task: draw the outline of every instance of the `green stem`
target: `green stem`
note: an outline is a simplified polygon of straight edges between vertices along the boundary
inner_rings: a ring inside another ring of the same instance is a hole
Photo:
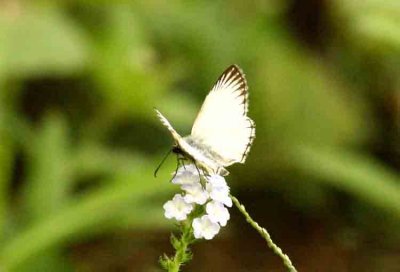
[[[178,272],[181,266],[187,259],[186,255],[188,254],[189,249],[188,247],[190,243],[191,239],[191,233],[192,232],[188,231],[182,234],[180,242],[181,242],[181,247],[177,250],[173,259],[173,265],[172,269],[169,270],[172,272]],[[190,230],[189,228],[186,229]]]
[[[164,256],[161,258],[160,262],[163,268],[169,272],[179,272],[182,265],[192,259],[192,255],[189,249],[189,245],[195,241],[193,234],[192,225],[191,227],[192,220],[189,219],[181,225],[181,236],[178,240],[173,234],[171,237],[171,243],[175,250],[175,255],[171,258]]]
[[[247,222],[255,229],[259,232],[262,237],[266,240],[268,247],[272,249],[275,254],[279,256],[282,260],[287,269],[291,272],[295,272],[297,271],[293,264],[288,256],[282,252],[281,248],[276,245],[271,238],[269,234],[264,228],[260,227],[258,223],[254,221],[248,213],[243,205],[239,202],[237,198],[231,195],[230,197],[235,205],[244,216]]]

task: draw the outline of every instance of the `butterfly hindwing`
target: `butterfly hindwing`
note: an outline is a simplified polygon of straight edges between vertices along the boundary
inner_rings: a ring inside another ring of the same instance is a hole
[[[206,98],[199,112],[192,128],[191,135],[193,137],[210,148],[222,158],[221,164],[227,166],[236,162],[244,163],[255,135],[255,126],[253,121],[247,116],[248,106],[248,86],[244,75],[238,66],[232,65],[226,69],[224,73],[219,78],[214,86]]]

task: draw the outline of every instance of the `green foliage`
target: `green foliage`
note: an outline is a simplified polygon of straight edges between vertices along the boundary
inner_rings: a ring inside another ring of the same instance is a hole
[[[173,257],[168,257],[165,253],[161,258],[160,256],[159,262],[162,268],[167,271],[172,272],[176,272],[180,271],[181,266],[187,263],[191,260],[193,256],[191,251],[190,251],[189,247],[195,240],[193,233],[192,222],[194,217],[191,213],[191,217],[184,221],[179,225],[179,229],[181,233],[179,240],[174,234],[171,234],[170,241],[174,249],[175,253]]]
[[[7,271],[74,271],[76,264],[66,253],[71,248],[92,239],[126,231],[167,231],[170,226],[163,217],[162,203],[166,201],[175,188],[166,182],[175,166],[174,159],[167,160],[156,180],[151,176],[159,160],[171,143],[168,133],[159,123],[152,110],[156,106],[165,114],[180,133],[187,134],[203,99],[218,75],[230,64],[237,63],[245,70],[250,88],[250,115],[257,125],[257,137],[245,167],[235,166],[230,168],[233,191],[250,190],[261,193],[270,190],[289,197],[295,211],[306,213],[327,204],[327,200],[340,202],[336,194],[345,194],[350,203],[341,212],[351,218],[363,218],[363,224],[353,226],[360,232],[379,226],[374,217],[366,211],[363,216],[353,213],[354,206],[362,206],[363,211],[373,210],[396,221],[393,225],[383,226],[389,234],[382,242],[390,242],[400,238],[395,236],[400,216],[399,133],[400,40],[399,25],[400,12],[397,0],[339,1],[329,2],[324,8],[326,18],[322,30],[301,29],[304,18],[294,22],[289,19],[296,12],[292,1],[255,1],[244,5],[241,1],[174,2],[150,1],[121,2],[100,4],[76,1],[1,1],[0,10],[0,269]],[[172,247],[182,249],[190,237],[171,237]],[[192,257],[185,249],[178,258],[184,263]],[[166,257],[161,262],[166,267],[174,260]]]
[[[33,6],[22,7],[21,15],[9,13],[5,10],[0,18],[1,27],[0,34],[3,38],[2,45],[4,49],[2,61],[6,67],[6,73],[11,76],[20,77],[26,77],[46,75],[56,75],[68,73],[75,73],[84,67],[88,57],[88,44],[84,35],[80,30],[78,26],[59,9],[55,7],[37,7]]]

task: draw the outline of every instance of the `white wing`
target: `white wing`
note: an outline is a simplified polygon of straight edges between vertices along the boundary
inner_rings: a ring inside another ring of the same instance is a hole
[[[167,128],[171,133],[174,139],[177,141],[180,139],[181,139],[181,137],[175,130],[166,118],[156,109],[153,110],[155,110],[158,117],[164,126],[168,127]]]
[[[224,73],[219,78],[214,86],[206,98],[200,110],[192,128],[191,135],[208,146],[223,159],[223,165],[227,166],[236,162],[244,163],[255,135],[255,123],[247,116],[248,106],[248,86],[244,75],[238,66],[232,65],[226,69]]]

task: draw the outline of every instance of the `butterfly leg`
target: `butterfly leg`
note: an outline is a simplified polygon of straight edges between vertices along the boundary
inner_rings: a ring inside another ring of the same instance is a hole
[[[184,164],[185,158],[180,158],[180,160],[184,169],[186,170],[185,163]]]
[[[196,162],[193,160],[193,163],[198,173],[199,177],[199,181],[201,184],[201,174],[198,166]],[[204,170],[203,173],[204,175]]]
[[[170,181],[171,183],[172,181],[176,176],[181,163],[181,158],[180,160],[179,156],[177,156],[177,164],[176,169],[173,176]]]
[[[186,160],[185,158],[178,155],[178,158],[177,159],[179,163],[179,166],[182,166],[184,169],[185,171],[186,169],[185,159]]]

